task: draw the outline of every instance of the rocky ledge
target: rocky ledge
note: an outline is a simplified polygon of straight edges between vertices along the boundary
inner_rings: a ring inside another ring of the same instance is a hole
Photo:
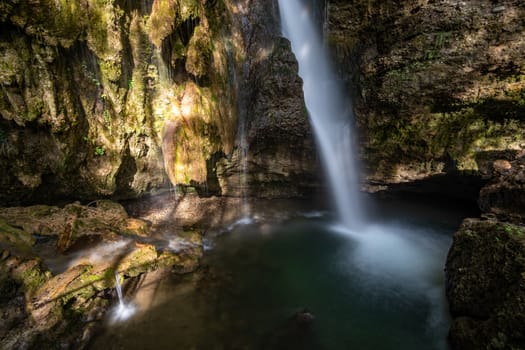
[[[0,208],[0,305],[2,312],[0,316],[0,349],[18,348],[29,349],[53,348],[60,340],[60,348],[82,348],[88,341],[97,323],[103,318],[108,307],[116,301],[115,289],[117,277],[122,284],[137,288],[138,283],[129,283],[152,270],[170,269],[176,273],[186,273],[195,269],[202,254],[202,236],[195,231],[174,230],[168,242],[159,239],[156,226],[142,220],[129,217],[125,209],[119,204],[110,201],[100,200],[84,206],[74,202],[63,207],[47,206]]]
[[[525,154],[520,154],[514,159],[499,159],[493,162],[493,176],[489,183],[480,191],[479,202],[480,208],[489,216],[493,216],[503,220],[517,223],[524,222],[525,218]]]

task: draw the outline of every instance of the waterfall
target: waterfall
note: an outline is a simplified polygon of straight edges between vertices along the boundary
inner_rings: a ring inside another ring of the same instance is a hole
[[[121,286],[119,273],[116,270],[114,274],[116,283],[115,288],[117,293],[118,301],[118,305],[113,308],[111,315],[111,323],[115,323],[127,320],[135,313],[135,306],[131,303],[125,303],[122,291],[122,286]]]
[[[124,305],[122,290],[120,279],[119,275],[117,271],[115,271],[116,289],[117,294],[119,303],[120,306]]]
[[[332,69],[319,32],[314,24],[311,9],[300,0],[279,0],[283,35],[290,40],[299,65],[299,74],[303,81],[304,96],[310,119],[321,153],[323,164],[328,177],[331,190],[339,216],[339,220],[348,228],[355,230],[361,226],[362,218],[362,211],[359,198],[358,171],[354,157],[351,122],[352,118],[352,113],[350,101],[342,95],[342,87]]]

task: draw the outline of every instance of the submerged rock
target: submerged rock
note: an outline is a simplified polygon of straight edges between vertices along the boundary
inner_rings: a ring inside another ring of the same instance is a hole
[[[454,349],[468,350],[481,349],[523,349],[525,341],[525,229],[521,226],[495,221],[486,221],[475,219],[466,219],[459,230],[454,236],[454,241],[447,257],[446,270],[446,290],[453,321],[449,336]]]
[[[282,325],[277,328],[270,334],[267,337],[262,348],[270,350],[271,349],[322,349],[316,337],[314,326],[315,316],[307,309],[305,308],[296,312],[285,321]]]

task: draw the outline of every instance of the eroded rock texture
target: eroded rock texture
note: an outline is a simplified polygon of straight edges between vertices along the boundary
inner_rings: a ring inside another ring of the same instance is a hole
[[[297,66],[286,42],[279,38],[279,29],[275,3],[240,0],[212,1],[199,0],[97,1],[7,1],[0,3],[0,167],[4,170],[0,182],[0,205],[49,201],[59,198],[90,199],[105,196],[117,198],[135,197],[166,186],[170,183],[195,186],[204,194],[239,194],[236,178],[242,172],[248,173],[253,195],[298,195],[301,181],[311,188],[312,174],[316,168],[315,153],[302,101],[301,82],[296,76]],[[226,164],[218,174],[217,163],[220,159]]]

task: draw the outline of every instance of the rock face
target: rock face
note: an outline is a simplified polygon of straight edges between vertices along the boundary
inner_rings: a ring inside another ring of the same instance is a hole
[[[297,75],[298,66],[288,41],[279,37],[273,45],[264,61],[256,63],[254,71],[256,86],[251,87],[250,96],[246,100],[255,102],[245,107],[246,118],[244,128],[241,132],[244,139],[231,160],[224,159],[218,163],[218,177],[224,194],[238,196],[246,195],[261,197],[297,197],[312,192],[317,182],[318,166],[317,155],[303,100],[302,82]]]
[[[235,178],[247,168],[254,195],[275,195],[274,183],[284,194],[296,195],[303,184],[312,187],[312,174],[316,169],[315,154],[302,99],[296,64],[286,43],[280,40],[275,2],[239,0],[211,1],[204,0],[88,1],[73,4],[65,1],[8,1],[0,3],[0,167],[5,171],[0,180],[0,205],[14,205],[21,203],[50,202],[59,198],[90,199],[111,196],[115,198],[135,197],[173,183],[196,186],[205,194],[239,194]],[[217,163],[221,158],[223,165],[219,173]]]
[[[522,149],[524,144],[525,58],[522,54],[525,49],[525,5],[519,1],[496,2],[488,0],[477,1],[389,1],[329,0],[327,14],[327,37],[335,56],[342,68],[341,75],[346,76],[353,92],[358,127],[362,137],[362,157],[366,165],[369,180],[385,183],[402,182],[425,178],[436,174],[462,172],[478,174],[482,167],[481,162],[501,151]]]
[[[468,350],[473,349],[523,349],[525,342],[524,326],[525,322],[525,231],[522,226],[494,221],[483,221],[475,219],[466,219],[459,230],[454,236],[454,241],[448,256],[446,265],[447,291],[453,322],[450,332],[450,340],[454,349]]]
[[[264,197],[286,197],[301,196],[312,191],[318,183],[319,164],[303,98],[302,82],[298,75],[298,66],[288,41],[281,37],[277,1],[271,0],[270,2],[240,0],[233,2],[243,15],[234,22],[242,33],[247,56],[240,72],[239,91],[239,123],[237,147],[231,158],[220,160],[217,171],[223,194],[236,196],[245,195]]]

